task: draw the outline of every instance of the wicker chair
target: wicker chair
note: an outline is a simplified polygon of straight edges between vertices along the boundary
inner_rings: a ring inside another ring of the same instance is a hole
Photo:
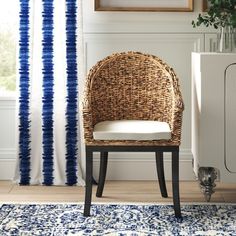
[[[180,201],[179,194],[179,147],[181,140],[181,133],[182,115],[184,108],[183,102],[179,86],[178,80],[172,68],[171,68],[156,56],[145,54],[138,52],[128,52],[126,53],[117,53],[107,57],[96,64],[90,71],[86,83],[85,97],[83,107],[84,133],[86,148],[86,190],[85,197],[84,216],[89,216],[91,204],[92,186],[93,179],[92,175],[93,157],[93,152],[100,152],[100,172],[96,197],[101,197],[103,191],[106,174],[108,156],[108,152],[155,152],[156,156],[156,165],[161,193],[163,197],[168,197],[166,189],[163,164],[163,152],[172,152],[172,180],[174,209],[176,217],[181,217]],[[119,120],[138,121],[154,121],[165,122],[169,125],[170,131],[170,137],[166,139],[150,140],[121,140],[120,138],[115,140],[94,139],[94,127],[99,123],[105,121],[121,121]]]

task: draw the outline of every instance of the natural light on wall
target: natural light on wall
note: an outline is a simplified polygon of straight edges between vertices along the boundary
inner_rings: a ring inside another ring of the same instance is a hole
[[[11,97],[15,96],[16,82],[16,47],[17,43],[18,21],[18,0],[0,0],[0,97]]]

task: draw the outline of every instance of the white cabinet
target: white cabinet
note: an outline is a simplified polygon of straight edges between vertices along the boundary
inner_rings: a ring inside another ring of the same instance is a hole
[[[194,159],[194,173],[198,176],[202,186],[207,192],[206,194],[210,195],[214,186],[215,173],[214,169],[218,173],[218,177],[221,182],[227,182],[236,183],[236,54],[220,53],[192,53],[192,118],[191,122],[192,132],[192,142],[191,147]]]
[[[236,64],[232,64],[226,68],[225,75],[225,104],[224,102],[225,110],[225,125],[224,123],[225,129],[225,153],[224,151],[225,159],[225,165],[227,169],[230,173],[236,173]],[[236,181],[236,178],[232,181]]]

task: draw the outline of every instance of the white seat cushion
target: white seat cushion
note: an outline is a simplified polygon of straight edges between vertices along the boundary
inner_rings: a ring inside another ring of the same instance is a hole
[[[95,140],[150,140],[171,139],[171,131],[168,123],[164,122],[144,120],[116,120],[114,121],[104,121],[99,123],[95,125],[94,129],[93,136]]]

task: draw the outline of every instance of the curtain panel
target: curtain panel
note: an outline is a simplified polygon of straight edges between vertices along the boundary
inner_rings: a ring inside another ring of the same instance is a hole
[[[76,0],[20,0],[19,48],[18,117],[18,155],[15,178],[18,183],[24,185],[34,184],[55,185],[84,185],[81,169],[79,163],[80,144],[79,99],[79,80],[78,63],[82,63],[82,52],[78,50],[81,39],[81,34],[78,38],[78,24],[82,17],[80,8],[81,4]]]

